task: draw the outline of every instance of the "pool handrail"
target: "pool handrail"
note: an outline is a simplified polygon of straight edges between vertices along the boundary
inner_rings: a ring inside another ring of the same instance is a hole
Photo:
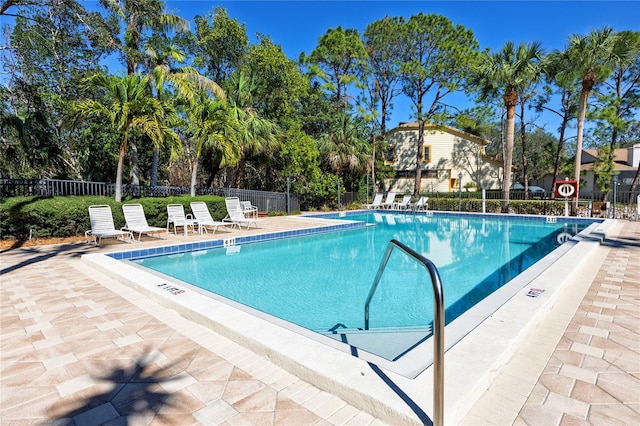
[[[442,283],[437,268],[431,261],[397,240],[392,239],[389,243],[384,257],[379,267],[365,304],[365,330],[369,330],[369,305],[377,289],[380,280],[383,274],[394,247],[396,247],[409,256],[413,258],[423,265],[428,271],[431,279],[434,295],[433,350],[434,385],[433,394],[433,426],[440,426],[444,424],[443,418],[444,404],[444,322],[445,318],[444,311],[444,297]]]

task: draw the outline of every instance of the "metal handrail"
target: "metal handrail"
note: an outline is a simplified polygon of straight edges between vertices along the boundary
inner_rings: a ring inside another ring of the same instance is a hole
[[[365,330],[369,330],[369,306],[378,286],[394,247],[396,247],[425,266],[430,275],[434,296],[434,317],[433,334],[434,338],[433,349],[434,382],[433,407],[434,414],[433,423],[436,426],[443,426],[444,402],[444,296],[442,285],[438,271],[435,265],[429,260],[404,244],[392,238],[389,243],[384,257],[381,263],[365,304]]]

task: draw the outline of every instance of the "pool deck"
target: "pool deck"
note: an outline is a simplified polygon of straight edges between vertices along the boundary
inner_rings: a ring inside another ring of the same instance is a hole
[[[359,425],[398,424],[391,419],[378,418],[301,379],[242,346],[160,304],[81,261],[82,254],[103,253],[182,242],[316,226],[316,220],[296,217],[267,217],[259,229],[216,232],[217,234],[144,238],[139,244],[105,240],[102,247],[82,243],[9,249],[0,253],[1,322],[0,335],[0,424],[83,424],[204,424]],[[494,373],[488,388],[479,394],[476,403],[456,424],[485,425],[636,424],[640,422],[640,223],[618,220],[589,262],[522,343],[501,370]]]

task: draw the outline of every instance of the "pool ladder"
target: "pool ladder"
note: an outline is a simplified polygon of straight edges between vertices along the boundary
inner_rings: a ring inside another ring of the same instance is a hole
[[[369,330],[369,305],[376,291],[381,278],[394,248],[398,248],[405,254],[419,262],[428,270],[431,280],[432,287],[434,295],[434,310],[433,333],[434,342],[433,347],[434,352],[433,357],[434,376],[433,403],[433,426],[443,426],[444,398],[444,296],[441,280],[437,268],[431,261],[397,240],[392,239],[389,243],[384,257],[380,265],[365,304],[365,330]]]

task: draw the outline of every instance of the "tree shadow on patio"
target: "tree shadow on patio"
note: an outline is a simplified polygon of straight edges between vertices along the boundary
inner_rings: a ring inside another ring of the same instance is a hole
[[[69,397],[63,398],[47,410],[52,419],[49,424],[66,425],[103,424],[112,422],[116,424],[147,424],[154,419],[164,424],[163,417],[160,411],[164,406],[175,407],[178,401],[160,385],[181,379],[181,374],[172,374],[174,363],[161,367],[153,361],[153,353],[147,352],[136,360],[134,364],[126,368],[116,368],[101,377],[95,377],[96,388],[105,389],[101,384],[110,386],[97,394],[92,394],[85,397]],[[80,393],[91,394],[90,389]]]
[[[80,244],[64,244],[64,245],[44,247],[37,247],[21,249],[24,252],[19,255],[23,257],[28,256],[23,260],[13,264],[11,264],[11,256],[8,252],[15,249],[11,248],[0,252],[3,256],[3,264],[8,266],[0,270],[0,275],[2,275],[16,270],[36,263],[44,261],[57,256],[65,256],[73,258],[77,258],[82,256],[86,252],[86,248]]]

